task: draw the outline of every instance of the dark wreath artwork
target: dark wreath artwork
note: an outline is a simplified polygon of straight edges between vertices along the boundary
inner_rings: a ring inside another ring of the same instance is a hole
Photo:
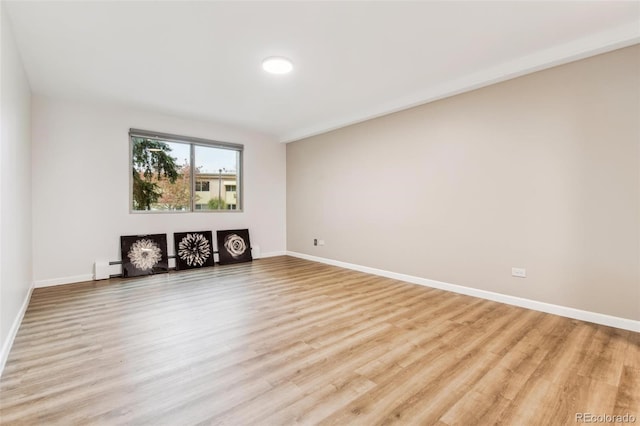
[[[241,229],[239,230],[229,230],[217,231],[218,252],[219,256],[219,261],[220,265],[227,264],[245,262],[250,262],[252,259],[251,249],[248,229]]]
[[[168,262],[166,236],[165,234],[154,234],[150,235],[121,236],[121,253],[123,277],[130,277],[154,274],[168,272]]]
[[[180,270],[197,268],[210,266],[214,266],[213,248],[211,231],[203,231],[201,232],[174,233],[174,241],[176,257],[176,269]]]

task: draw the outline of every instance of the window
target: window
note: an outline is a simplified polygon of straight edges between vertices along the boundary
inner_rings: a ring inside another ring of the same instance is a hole
[[[196,181],[195,186],[195,190],[197,191],[204,192],[208,192],[210,187],[210,182],[208,181]]]
[[[132,169],[130,189],[130,207],[132,212],[176,212],[241,210],[242,162],[243,145],[130,129],[130,162]]]

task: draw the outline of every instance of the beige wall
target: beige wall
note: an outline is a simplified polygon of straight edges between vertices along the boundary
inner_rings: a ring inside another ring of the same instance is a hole
[[[640,50],[638,45],[540,72],[289,144],[287,148],[287,246],[288,250],[549,303],[636,320],[640,319]],[[511,277],[511,267],[526,267],[528,278]],[[325,239],[326,246],[313,247],[313,238]]]

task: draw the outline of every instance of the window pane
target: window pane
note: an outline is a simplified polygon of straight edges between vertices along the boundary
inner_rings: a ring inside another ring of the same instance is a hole
[[[195,204],[201,206],[201,210],[235,210],[241,208],[239,204],[240,196],[238,189],[240,188],[238,176],[239,170],[239,152],[235,150],[195,145],[196,183]]]
[[[190,169],[189,165],[190,151],[190,145],[179,143],[139,137],[132,137],[132,171],[133,175],[132,190],[132,210],[169,211],[190,211]]]

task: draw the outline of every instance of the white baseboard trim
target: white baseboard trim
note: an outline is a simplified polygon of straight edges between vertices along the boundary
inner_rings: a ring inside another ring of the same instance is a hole
[[[93,274],[83,274],[74,276],[57,278],[44,280],[35,281],[34,284],[35,288],[39,288],[60,285],[82,282],[91,281],[95,278]]]
[[[617,317],[599,313],[581,310],[569,307],[512,296],[458,285],[374,268],[296,252],[288,251],[287,255],[321,263],[404,281],[428,287],[435,288],[476,297],[525,308],[570,318],[632,331],[640,332],[640,321]]]
[[[287,255],[287,252],[285,251],[275,251],[271,252],[261,253],[259,258],[266,258],[279,256],[283,256]]]
[[[22,305],[16,317],[13,322],[8,335],[5,341],[3,342],[2,347],[0,354],[0,377],[3,371],[11,349],[16,336],[25,314],[29,304],[34,287],[33,283],[29,289],[26,295]]]

